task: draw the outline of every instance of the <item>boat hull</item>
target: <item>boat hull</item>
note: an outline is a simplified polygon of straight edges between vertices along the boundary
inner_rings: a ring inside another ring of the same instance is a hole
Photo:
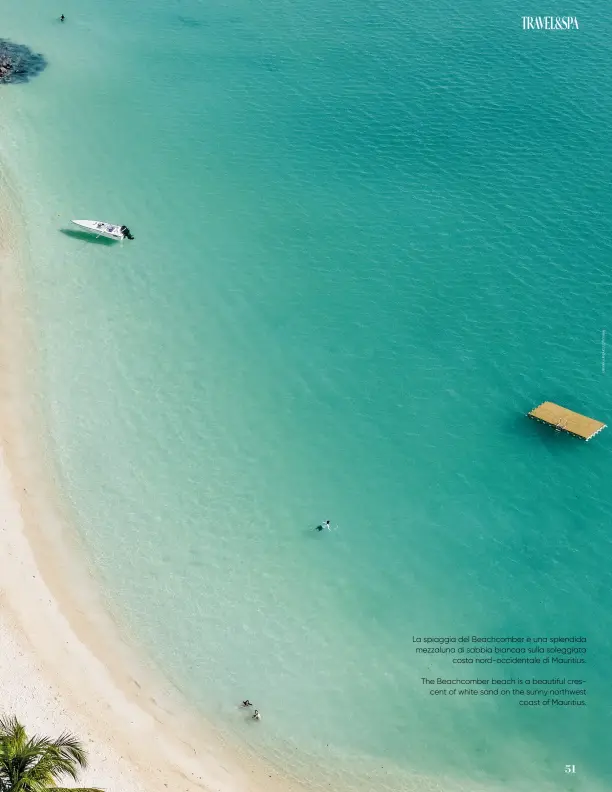
[[[97,236],[101,236],[118,241],[124,240],[124,235],[121,226],[100,221],[82,220],[71,220],[74,224]]]

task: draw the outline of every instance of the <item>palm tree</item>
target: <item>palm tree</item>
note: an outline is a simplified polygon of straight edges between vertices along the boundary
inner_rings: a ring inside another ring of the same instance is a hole
[[[55,740],[45,737],[27,737],[25,729],[15,717],[0,717],[0,792],[102,792],[94,788],[60,788],[56,782],[64,776],[69,776],[76,782],[79,770],[87,766],[86,753],[80,742],[71,734],[64,732]]]

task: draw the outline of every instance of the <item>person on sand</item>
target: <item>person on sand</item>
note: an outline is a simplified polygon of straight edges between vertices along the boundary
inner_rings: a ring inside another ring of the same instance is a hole
[[[247,699],[248,700],[243,700],[242,705],[244,707],[251,707],[252,705],[252,703]]]
[[[258,710],[255,710],[253,715],[253,719],[258,720],[262,719],[261,718],[261,716]]]

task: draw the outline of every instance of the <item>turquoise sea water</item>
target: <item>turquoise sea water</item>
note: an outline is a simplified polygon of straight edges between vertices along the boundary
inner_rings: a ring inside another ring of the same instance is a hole
[[[602,329],[612,338],[610,303],[611,191],[610,15],[602,1],[575,3],[579,32],[523,31],[517,4],[361,2],[107,2],[103,11],[90,0],[50,9],[26,0],[5,12],[3,35],[44,53],[50,65],[34,82],[1,88],[0,155],[20,194],[32,253],[28,282],[43,358],[44,402],[65,488],[114,609],[173,681],[212,719],[294,774],[315,778],[344,768],[337,789],[372,789],[366,774],[385,768],[388,790],[422,790],[429,779],[445,790],[602,790],[611,784],[609,695],[612,434],[608,430],[587,446],[526,421],[523,414],[546,398],[612,423],[611,373],[602,371]],[[420,677],[453,674],[446,657],[415,657],[413,635],[585,635],[589,641],[588,707],[533,711],[506,700],[447,700],[428,696]],[[62,235],[72,216],[128,223],[137,240],[118,249]],[[247,729],[234,705],[247,695],[265,714],[260,729]],[[329,516],[335,530],[319,536],[312,528]]]

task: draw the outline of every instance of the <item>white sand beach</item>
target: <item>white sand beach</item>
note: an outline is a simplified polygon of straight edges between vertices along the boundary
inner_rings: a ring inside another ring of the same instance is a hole
[[[82,779],[83,783],[99,786],[110,791],[175,788],[183,790],[200,789],[237,791],[259,787],[255,779],[251,780],[225,757],[221,766],[217,745],[214,758],[209,752],[212,747],[193,740],[194,734],[176,733],[161,718],[171,716],[167,711],[155,713],[155,703],[148,712],[136,700],[146,695],[144,685],[133,679],[134,695],[120,688],[105,665],[78,637],[47,585],[26,539],[21,513],[3,454],[0,469],[0,538],[4,561],[0,568],[1,607],[0,612],[0,685],[3,711],[17,716],[30,732],[54,735],[68,729],[81,738],[89,751],[90,766]]]
[[[88,749],[89,765],[79,782],[114,792],[169,789],[186,792],[197,789],[225,792],[295,787],[251,756],[245,755],[181,706],[179,693],[170,689],[124,641],[101,599],[74,530],[66,525],[67,513],[61,505],[33,392],[35,351],[23,296],[21,263],[25,245],[19,233],[18,205],[4,183],[0,205],[0,252],[1,294],[0,361],[2,368],[0,399],[0,546],[3,554],[0,566],[0,711],[17,717],[31,734],[57,735],[66,729],[74,733]]]

